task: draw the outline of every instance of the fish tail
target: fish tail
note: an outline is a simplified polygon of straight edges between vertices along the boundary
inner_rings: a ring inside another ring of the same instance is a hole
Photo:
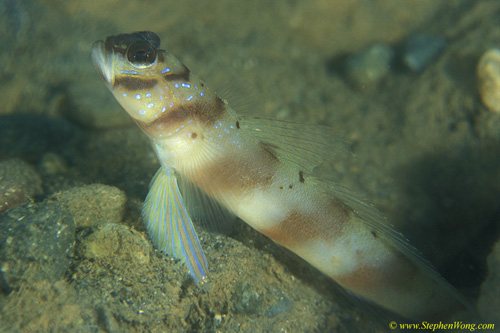
[[[153,179],[142,210],[142,215],[147,227],[147,231],[155,246],[166,253],[187,264],[195,281],[204,281],[208,273],[207,262],[192,222],[187,211],[178,187],[177,178],[173,170],[168,170],[162,167],[158,171]]]

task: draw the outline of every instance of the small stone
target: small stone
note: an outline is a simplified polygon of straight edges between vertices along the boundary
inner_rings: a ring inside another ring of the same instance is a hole
[[[257,313],[259,309],[263,304],[263,300],[257,291],[255,287],[248,283],[241,283],[236,286],[235,292],[233,296],[234,306],[234,311],[238,313],[244,313],[248,314]]]
[[[55,175],[63,173],[67,170],[67,164],[64,158],[59,155],[55,153],[47,153],[43,155],[39,164],[39,169],[42,174]]]
[[[69,210],[73,215],[77,227],[87,227],[99,224],[112,223],[118,223],[122,221],[125,208],[126,198],[125,193],[116,187],[100,184],[93,184],[76,188],[54,194],[50,200],[57,202]]]
[[[50,203],[43,203],[17,207],[6,212],[0,219],[0,289],[8,293],[14,288],[18,288],[25,283],[29,284],[35,281],[47,280],[53,282],[62,279],[70,264],[69,256],[72,252],[74,243],[75,224],[69,212],[59,205]]]
[[[422,70],[434,59],[440,54],[446,45],[446,40],[443,38],[420,33],[411,35],[405,42],[404,45],[403,62],[411,71],[418,72]]]
[[[347,76],[350,82],[354,84],[358,88],[364,88],[367,86],[372,86],[383,78],[389,72],[394,53],[391,47],[385,44],[376,44],[347,59]]]
[[[264,315],[269,318],[275,317],[277,315],[291,311],[293,306],[293,302],[284,295],[281,295],[278,302],[268,308]]]
[[[132,263],[136,263],[140,265],[149,263],[150,259],[149,255],[151,248],[150,243],[139,233],[123,225],[117,224],[107,224],[86,238],[83,243],[83,250],[85,258],[94,259],[99,259],[112,258],[118,256],[121,260],[125,260]]]
[[[500,113],[500,49],[494,48],[489,50],[480,58],[477,69],[478,87],[479,92],[482,102],[490,111]]]
[[[0,162],[0,212],[32,201],[34,196],[42,194],[42,180],[33,167],[19,159],[13,159]]]

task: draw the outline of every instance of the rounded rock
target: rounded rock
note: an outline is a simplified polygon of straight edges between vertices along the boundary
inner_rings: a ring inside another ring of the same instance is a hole
[[[376,44],[348,58],[346,66],[347,76],[350,82],[361,89],[375,84],[388,74],[394,54],[394,52],[391,47],[385,44]]]
[[[150,262],[150,254],[151,248],[148,242],[143,235],[124,225],[118,224],[108,223],[99,228],[98,230],[86,238],[83,243],[84,247],[84,257],[91,259],[106,259],[113,258],[119,260],[124,260],[130,263],[142,265]]]
[[[47,280],[54,282],[62,279],[70,265],[70,256],[73,250],[75,229],[74,221],[70,213],[59,205],[51,203],[39,203],[13,208],[0,217],[0,223],[0,278],[0,290],[6,293],[25,284],[29,284],[35,281]]]
[[[490,111],[500,113],[500,49],[496,48],[493,48],[484,53],[480,59],[477,68],[478,88],[482,103],[487,107]]]
[[[125,193],[116,187],[100,184],[94,184],[85,186],[72,188],[66,191],[57,193],[50,199],[60,204],[69,210],[73,216],[77,227],[86,227],[108,223],[118,223],[122,220],[125,208],[126,198]]]

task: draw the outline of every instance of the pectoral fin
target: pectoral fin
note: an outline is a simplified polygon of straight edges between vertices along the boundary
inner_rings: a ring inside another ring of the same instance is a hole
[[[155,246],[175,258],[185,262],[188,266],[193,277],[197,281],[201,281],[205,280],[208,273],[207,262],[197,236],[191,219],[188,214],[179,189],[175,172],[161,167],[156,174],[151,183],[150,190],[146,198],[143,208],[142,215],[147,227],[147,231]]]

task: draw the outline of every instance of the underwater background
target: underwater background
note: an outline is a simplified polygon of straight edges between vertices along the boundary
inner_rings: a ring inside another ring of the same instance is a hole
[[[477,305],[483,323],[500,323],[500,102],[500,24],[500,1],[361,0],[187,1],[160,0],[126,1],[0,0],[0,261],[0,328],[4,331],[254,331],[281,331],[386,332],[390,321],[407,322],[347,294],[320,273],[239,221],[225,231],[200,230],[199,234],[211,270],[208,284],[194,284],[187,269],[152,247],[139,214],[150,181],[159,165],[146,137],[119,106],[92,66],[89,53],[93,42],[118,33],[152,30],[161,37],[162,47],[175,55],[239,111],[247,114],[324,125],[351,144],[353,154],[340,152],[336,161],[320,167],[316,172],[354,190],[372,203],[431,261],[446,279]],[[485,66],[479,63],[491,49]]]

